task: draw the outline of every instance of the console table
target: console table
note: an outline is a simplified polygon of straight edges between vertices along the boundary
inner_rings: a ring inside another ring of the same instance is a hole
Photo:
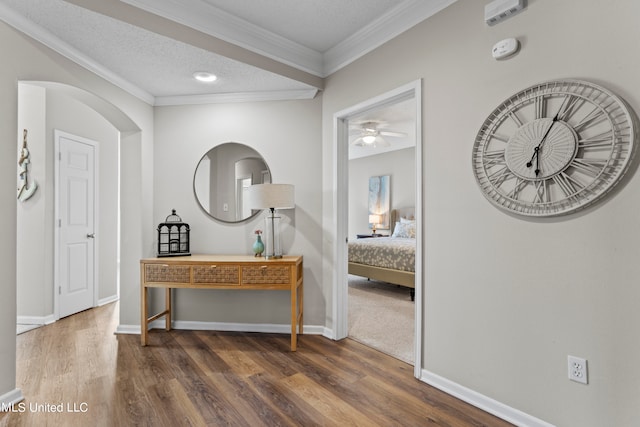
[[[285,256],[279,259],[266,259],[261,257],[225,255],[192,255],[188,256],[165,257],[142,259],[140,263],[141,277],[141,343],[144,347],[147,343],[149,323],[164,316],[165,320],[165,328],[168,332],[171,328],[172,307],[171,302],[171,290],[179,288],[202,289],[251,290],[288,290],[291,294],[291,351],[297,351],[297,334],[303,335],[303,256]],[[152,316],[147,313],[149,309],[147,299],[149,288],[165,288],[165,310]]]

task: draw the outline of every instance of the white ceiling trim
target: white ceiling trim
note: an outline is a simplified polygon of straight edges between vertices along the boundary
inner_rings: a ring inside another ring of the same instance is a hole
[[[77,64],[101,77],[125,91],[147,103],[153,105],[155,100],[154,96],[96,62],[73,47],[60,39],[48,31],[20,15],[4,4],[0,3],[0,19],[12,27],[32,38],[48,47]]]
[[[306,72],[321,77],[323,69],[323,54],[259,27],[211,5],[199,2],[191,4],[186,8],[180,1],[172,0],[121,0],[122,2],[197,30],[212,36]]]
[[[202,95],[172,96],[156,97],[154,106],[192,105],[243,102],[275,101],[288,100],[313,99],[319,90],[316,89],[310,89],[306,90],[286,90],[278,91],[248,92]]]
[[[441,0],[437,3],[420,0],[409,0],[402,3],[377,19],[324,53],[324,63],[323,76],[328,76],[380,46],[390,40],[457,1],[458,0]]]

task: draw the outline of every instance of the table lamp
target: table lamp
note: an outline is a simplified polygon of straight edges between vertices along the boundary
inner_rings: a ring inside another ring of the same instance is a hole
[[[265,257],[268,259],[275,259],[282,258],[282,252],[279,228],[280,217],[275,215],[275,209],[291,209],[295,207],[294,186],[290,184],[259,184],[248,187],[248,201],[250,209],[269,209],[270,213],[265,219]]]
[[[375,235],[377,226],[381,223],[382,217],[381,219],[381,215],[375,214],[370,214],[368,220],[370,221],[368,222],[372,224],[372,234]]]

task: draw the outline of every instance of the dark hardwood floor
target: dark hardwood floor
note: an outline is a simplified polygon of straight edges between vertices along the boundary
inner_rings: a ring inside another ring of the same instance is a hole
[[[301,337],[297,353],[289,352],[289,335],[193,331],[151,331],[149,347],[141,347],[139,335],[114,335],[117,319],[117,302],[62,319],[55,323],[17,336],[17,386],[22,389],[26,400],[0,416],[1,426],[353,426],[506,426],[511,425],[414,379],[412,366],[348,339],[337,342],[318,336],[308,335]]]

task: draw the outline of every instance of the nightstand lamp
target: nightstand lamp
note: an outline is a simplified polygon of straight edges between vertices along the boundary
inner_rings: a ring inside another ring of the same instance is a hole
[[[294,186],[289,184],[259,184],[248,187],[248,201],[250,209],[270,209],[270,215],[265,218],[265,257],[268,259],[275,259],[282,258],[282,249],[279,229],[280,217],[275,215],[275,209],[291,209],[295,207]]]
[[[368,219],[370,224],[372,224],[372,234],[375,235],[377,226],[381,223],[382,219],[381,215],[375,214],[370,214]]]

